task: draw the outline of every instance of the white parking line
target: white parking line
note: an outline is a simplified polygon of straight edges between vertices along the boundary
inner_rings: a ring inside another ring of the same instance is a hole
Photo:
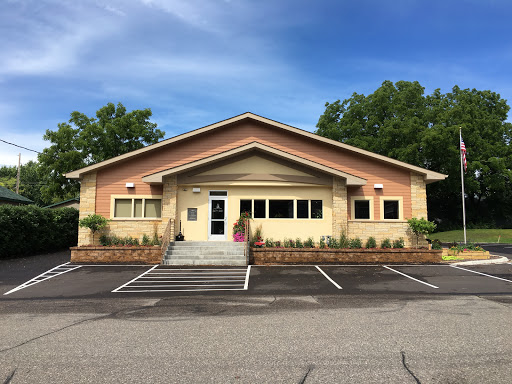
[[[226,269],[228,268],[205,268],[201,269],[197,268],[192,269],[178,268],[165,268],[157,269],[158,265],[154,267],[112,291],[113,292],[176,292],[180,291],[187,292],[219,290],[247,290],[250,272],[250,265],[246,268]]]
[[[325,273],[319,266],[314,266],[330,281],[336,288],[341,290],[343,288],[340,286]]]
[[[440,288],[436,286],[423,281],[419,280],[399,271],[398,271],[387,266],[382,266],[385,268],[401,275],[408,278],[418,282],[424,284],[433,288]]]
[[[113,290],[112,292],[118,292],[118,291],[126,286],[127,286],[131,283],[135,281],[139,278],[143,276],[154,269],[158,267],[158,265],[156,265],[146,271],[140,275],[131,280],[125,284]]]
[[[452,265],[450,266],[453,268],[455,268],[466,271],[481,275],[492,278],[508,282],[512,282],[512,280],[510,280],[487,274],[460,267]]]
[[[67,265],[71,263],[68,262],[55,267],[45,272],[22,284],[3,294],[7,295],[17,291],[31,286],[54,277],[71,271],[77,269],[81,267],[81,265]]]

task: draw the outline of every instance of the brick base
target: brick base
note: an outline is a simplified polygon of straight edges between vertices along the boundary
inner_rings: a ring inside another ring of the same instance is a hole
[[[382,249],[374,250],[360,249],[356,250],[352,249],[285,249],[281,248],[275,249],[255,248],[251,248],[251,262],[256,265],[273,264],[309,264],[342,263],[360,264],[361,263],[396,263],[425,264],[438,263],[442,262],[442,250],[413,249]]]
[[[161,264],[162,254],[161,247],[155,247],[153,247],[71,247],[71,262],[76,263],[119,263],[152,264]]]

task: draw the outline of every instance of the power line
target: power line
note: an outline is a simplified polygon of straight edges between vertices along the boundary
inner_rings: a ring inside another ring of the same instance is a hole
[[[12,145],[26,150],[38,153],[42,153],[41,152],[31,149],[25,147],[12,143],[6,141],[2,139],[0,139],[0,141],[1,141],[10,145]]]

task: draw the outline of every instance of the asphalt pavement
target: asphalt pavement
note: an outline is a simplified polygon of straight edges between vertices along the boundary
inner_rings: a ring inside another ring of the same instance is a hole
[[[228,267],[190,273],[183,269],[143,266],[81,266],[7,295],[8,291],[67,261],[65,253],[0,262],[0,381],[15,383],[51,382],[56,383],[326,383],[509,383],[512,373],[512,264],[461,267],[439,266],[342,266],[252,267],[246,270],[247,286],[239,267],[230,276]],[[225,284],[232,291],[184,291],[182,280],[199,281],[199,289]],[[132,285],[138,290],[149,285],[148,292],[131,292],[122,290]]]

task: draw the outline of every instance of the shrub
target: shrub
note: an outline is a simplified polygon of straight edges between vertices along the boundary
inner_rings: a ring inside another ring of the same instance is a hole
[[[304,246],[300,238],[297,238],[295,241],[295,247],[298,248],[304,248]]]
[[[270,248],[274,247],[275,246],[274,242],[272,238],[267,238],[265,241],[265,247]]]
[[[365,247],[365,248],[369,249],[372,248],[376,248],[377,246],[377,245],[376,241],[374,237],[369,237],[366,242]]]
[[[394,240],[393,243],[393,248],[404,248],[405,244],[404,239],[402,237],[397,240]]]
[[[309,239],[305,240],[304,245],[305,248],[314,248],[315,246],[314,242],[313,237],[309,237],[307,238]]]
[[[326,248],[325,238],[322,235],[320,238],[319,248],[323,249]]]
[[[142,238],[142,244],[143,246],[147,246],[151,245],[151,240],[147,234],[144,234]]]
[[[275,247],[280,248],[281,246],[281,241],[277,240],[275,243]]]
[[[436,250],[440,250],[442,249],[442,245],[440,240],[438,239],[434,239],[432,242],[432,249]]]
[[[392,246],[391,242],[389,238],[384,239],[381,243],[381,248],[392,248]]]
[[[339,248],[349,248],[349,245],[350,241],[348,237],[347,237],[345,233],[341,233],[343,234],[340,236],[339,244]]]
[[[283,244],[284,248],[293,248],[294,244],[293,245],[293,240],[285,238]]]
[[[349,248],[353,249],[362,248],[362,242],[360,238],[353,238],[355,239],[350,239],[349,244]]]
[[[156,246],[157,246],[161,245],[161,241],[158,236],[157,232],[154,232],[153,238],[151,242],[151,245]]]
[[[0,205],[0,258],[4,258],[35,254],[60,250],[77,244],[78,236],[78,210],[71,208],[48,209],[31,205],[27,206]]]
[[[332,237],[329,240],[329,248],[331,248],[335,249],[339,248],[339,242],[336,238]]]
[[[419,236],[422,234],[426,235],[433,232],[436,228],[437,227],[435,223],[427,220],[423,218],[419,219],[415,218],[412,218],[407,220],[410,228],[416,236],[417,240],[417,246],[418,248],[419,240]]]
[[[108,224],[110,220],[107,219],[100,215],[95,214],[91,214],[86,217],[82,219],[80,219],[79,224],[79,226],[83,228],[87,228],[91,230],[93,237],[93,245],[94,243],[94,237],[96,232],[100,231],[105,228]]]

